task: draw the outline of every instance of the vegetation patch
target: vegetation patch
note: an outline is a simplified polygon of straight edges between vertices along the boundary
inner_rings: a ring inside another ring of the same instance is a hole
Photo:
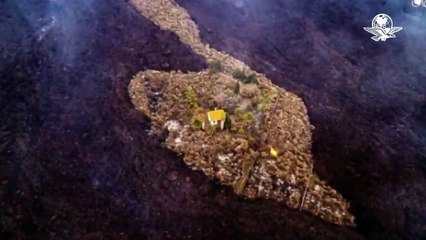
[[[220,73],[218,72],[222,72],[224,71],[224,67],[222,63],[223,62],[217,61],[215,61],[210,64],[210,73],[215,74]]]
[[[253,73],[249,75],[246,75],[244,71],[239,69],[238,69],[234,71],[232,75],[233,77],[234,78],[240,81],[245,84],[252,83],[258,84],[257,78],[255,74]]]
[[[168,133],[165,143],[167,148],[183,155],[184,162],[193,169],[202,171],[208,176],[217,178],[222,184],[231,186],[236,193],[247,198],[264,198],[273,199],[284,203],[289,207],[306,210],[326,220],[337,224],[354,225],[354,218],[348,211],[349,205],[338,192],[328,186],[313,173],[313,160],[311,152],[311,132],[313,128],[309,122],[304,104],[300,99],[273,85],[266,81],[254,82],[255,77],[246,76],[241,70],[235,70],[233,76],[222,72],[213,73],[209,70],[198,73],[162,72],[149,70],[138,74],[132,79],[129,89],[133,104],[150,118],[152,124],[151,131],[154,135],[163,133],[166,128]],[[153,99],[150,95],[158,96]]]

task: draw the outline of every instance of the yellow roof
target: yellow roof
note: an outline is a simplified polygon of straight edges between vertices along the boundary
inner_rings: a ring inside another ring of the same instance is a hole
[[[224,121],[226,117],[226,114],[224,110],[220,109],[221,110],[216,110],[208,112],[207,114],[210,121]]]

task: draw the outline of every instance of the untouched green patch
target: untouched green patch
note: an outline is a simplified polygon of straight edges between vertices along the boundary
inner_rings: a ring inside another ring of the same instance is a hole
[[[255,74],[246,75],[243,70],[238,69],[234,71],[232,75],[233,77],[234,78],[242,82],[243,83],[247,84],[252,83],[258,84],[257,78]]]

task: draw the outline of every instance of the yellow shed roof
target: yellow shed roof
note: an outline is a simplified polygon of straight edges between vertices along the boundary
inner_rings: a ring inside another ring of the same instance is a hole
[[[221,121],[225,120],[226,116],[226,114],[224,110],[220,109],[221,110],[217,110],[211,111],[207,113],[208,117],[211,121]]]

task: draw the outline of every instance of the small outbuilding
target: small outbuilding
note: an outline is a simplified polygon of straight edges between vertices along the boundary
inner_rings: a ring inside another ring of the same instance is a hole
[[[220,126],[220,129],[223,130],[225,125],[226,116],[226,112],[224,110],[220,109],[214,109],[216,110],[207,112],[207,116],[208,124],[210,124],[212,126]],[[205,129],[206,124],[205,120],[202,124],[202,129]]]

